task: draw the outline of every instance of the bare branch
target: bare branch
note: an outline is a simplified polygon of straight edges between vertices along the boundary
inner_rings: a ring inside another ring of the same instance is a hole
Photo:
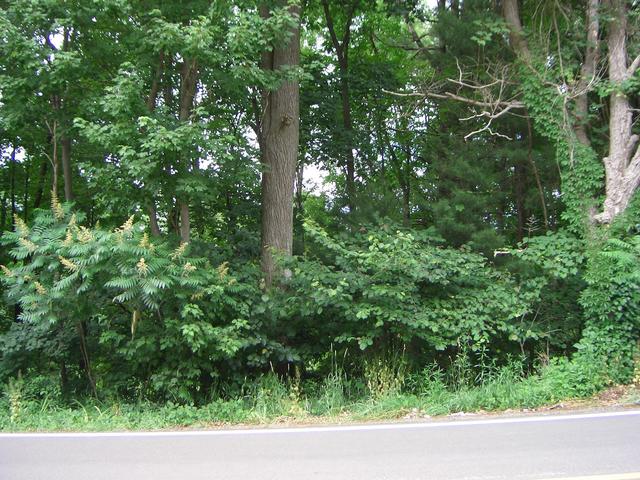
[[[630,77],[634,75],[636,71],[640,66],[640,55],[638,55],[633,61],[629,67],[627,71],[627,76]]]

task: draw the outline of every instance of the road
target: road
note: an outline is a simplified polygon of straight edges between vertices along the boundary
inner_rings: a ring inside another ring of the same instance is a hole
[[[107,479],[164,480],[234,479],[433,480],[562,479],[593,475],[602,480],[640,480],[640,455],[640,410],[615,412],[507,418],[379,425],[274,429],[84,434],[0,434],[0,480],[96,480]]]

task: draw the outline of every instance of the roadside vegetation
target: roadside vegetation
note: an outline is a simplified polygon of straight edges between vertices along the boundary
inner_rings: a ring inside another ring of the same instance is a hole
[[[0,8],[0,430],[137,429],[246,423],[350,421],[539,407],[638,382],[637,359],[640,334],[640,196],[640,18],[637,1],[448,0],[258,0],[146,0],[2,0]]]
[[[302,380],[298,374],[284,379],[271,372],[226,392],[215,392],[210,400],[199,405],[171,401],[159,403],[145,400],[107,399],[100,401],[91,398],[72,400],[63,398],[56,384],[46,377],[34,378],[26,382],[21,376],[5,385],[5,398],[0,402],[0,430],[12,432],[43,431],[89,431],[144,430],[187,428],[213,428],[242,425],[284,425],[327,424],[390,420],[417,421],[445,415],[468,415],[509,410],[528,411],[545,406],[557,407],[559,402],[591,398],[611,382],[605,371],[594,369],[579,370],[567,361],[554,362],[541,368],[538,374],[525,376],[522,364],[515,361],[501,368],[490,367],[480,371],[470,368],[468,357],[456,359],[456,364],[448,373],[434,366],[409,375],[402,358],[396,358],[394,362],[367,366],[365,377],[350,379],[341,368],[336,368],[322,381]],[[616,405],[636,405],[640,403],[640,363],[638,363],[631,388],[616,393]],[[584,407],[602,406],[602,401],[576,403]]]

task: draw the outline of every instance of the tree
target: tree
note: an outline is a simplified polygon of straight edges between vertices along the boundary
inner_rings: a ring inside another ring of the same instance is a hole
[[[326,23],[330,36],[331,44],[336,56],[339,70],[339,75],[343,130],[341,134],[341,141],[344,151],[343,167],[345,172],[347,202],[352,212],[355,207],[355,197],[356,193],[355,182],[354,134],[353,128],[350,91],[349,52],[351,40],[351,29],[359,4],[359,0],[351,0],[346,7],[342,36],[341,40],[338,35],[328,0],[321,0]]]
[[[275,256],[280,254],[291,255],[293,244],[293,202],[294,180],[298,158],[299,136],[299,83],[297,78],[286,78],[274,89],[266,89],[263,93],[262,116],[260,134],[261,156],[264,167],[262,179],[262,210],[261,263],[266,285],[270,286],[276,278],[276,267]],[[293,24],[284,38],[277,39],[262,56],[262,67],[265,71],[291,74],[300,61],[300,43],[299,8],[295,3],[282,1],[277,5],[286,8],[292,19]],[[261,8],[262,18],[268,18],[273,14],[264,3]]]
[[[589,118],[590,94],[600,81],[597,69],[601,51],[607,51],[607,62],[608,80],[606,88],[609,95],[609,137],[607,153],[602,159],[606,175],[605,196],[601,212],[592,216],[594,220],[601,223],[610,223],[627,208],[640,183],[640,150],[638,146],[638,136],[633,131],[633,121],[634,113],[630,99],[633,88],[630,84],[640,64],[640,54],[630,63],[628,41],[630,35],[628,2],[621,0],[588,0],[582,21],[587,31],[582,54],[582,62],[577,79],[572,81],[561,71],[561,84],[557,85],[558,92],[566,98],[565,107],[570,116],[567,143],[571,145],[578,142],[588,149],[593,149],[592,140],[589,135]],[[518,0],[504,0],[503,5],[503,16],[509,27],[511,44],[520,59],[527,67],[535,70],[541,62],[531,53],[522,24]],[[559,46],[558,53],[546,52],[547,56],[554,56],[561,65],[563,53]]]

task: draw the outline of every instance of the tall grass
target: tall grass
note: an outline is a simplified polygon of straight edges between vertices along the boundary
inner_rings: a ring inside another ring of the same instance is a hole
[[[202,406],[119,401],[99,402],[92,400],[68,403],[58,397],[46,394],[38,396],[30,392],[27,379],[15,379],[5,386],[4,395],[0,400],[0,431],[62,430],[144,430],[183,427],[203,427],[226,424],[263,424],[282,421],[367,420],[444,415],[458,412],[491,411],[520,408],[531,408],[569,398],[589,396],[606,386],[602,370],[598,365],[585,366],[565,359],[552,362],[537,374],[526,376],[520,362],[514,361],[503,367],[491,365],[478,373],[467,359],[455,359],[447,372],[434,364],[421,371],[410,373],[401,355],[367,359],[363,363],[360,376],[350,377],[336,362],[325,377],[318,380],[302,380],[299,371],[283,379],[272,372],[245,383],[233,398],[217,398]]]

